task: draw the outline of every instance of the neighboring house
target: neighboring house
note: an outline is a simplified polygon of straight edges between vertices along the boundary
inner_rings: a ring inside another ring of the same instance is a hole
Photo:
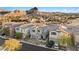
[[[57,38],[58,40],[58,34],[60,34],[56,31],[49,31],[49,40],[54,40],[54,42]]]
[[[32,39],[36,39],[34,38],[38,39],[41,39],[42,29],[40,28],[32,27],[30,30],[30,38]]]
[[[58,46],[58,42],[60,37],[64,34],[62,31],[58,30],[51,30],[53,31],[49,31],[49,41],[54,41],[56,46]]]
[[[39,27],[32,27],[30,30],[30,38],[33,39],[42,39],[43,28]]]
[[[27,35],[28,37],[30,33],[29,32],[30,28],[34,25],[24,24],[20,26],[15,28],[15,32],[18,32],[23,33],[23,37],[24,39]]]
[[[48,30],[44,28],[48,25],[46,25],[42,23],[35,23],[32,25],[34,25],[30,30],[30,38],[33,39],[47,39],[47,37],[46,37],[48,34]]]
[[[3,28],[8,28],[10,33],[10,36],[13,37],[14,37],[15,33],[15,28],[23,24],[24,23],[17,23],[12,22],[8,23],[5,23],[3,26]]]
[[[48,25],[48,26],[44,28],[48,29],[49,33],[49,37],[48,35],[49,41],[54,41],[56,46],[57,44],[58,46],[58,41],[60,37],[65,33],[61,30],[60,29],[59,27],[61,27],[57,24],[50,24],[52,25]],[[67,28],[66,32],[68,30]]]
[[[49,34],[49,40],[52,40],[53,38],[53,40],[58,38],[59,32],[58,33],[59,29],[59,28],[60,27],[55,24],[51,25],[48,26]]]

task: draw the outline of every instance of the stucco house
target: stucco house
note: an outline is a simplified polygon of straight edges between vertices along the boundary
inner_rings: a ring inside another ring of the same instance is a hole
[[[14,37],[15,33],[15,27],[17,27],[25,23],[18,23],[12,22],[8,23],[10,22],[5,22],[3,25],[3,29],[7,28],[8,29],[10,33],[9,36]],[[8,34],[8,33],[7,32],[7,34]]]
[[[46,26],[43,24],[34,23],[32,24],[24,24],[20,26],[15,28],[16,33],[17,32],[19,32],[23,33],[24,38],[26,35],[30,35],[30,39],[44,39],[44,40],[49,38],[49,40],[56,40],[57,39],[59,34],[60,34],[59,26],[55,25],[57,24],[50,25],[46,25]]]
[[[71,29],[67,28],[66,27],[61,25],[61,26],[58,24],[50,24],[52,25],[48,25],[43,28],[48,30],[48,40],[50,41],[54,41],[56,46],[58,46],[59,41],[58,43],[58,41],[61,36],[66,33],[72,33]]]
[[[30,38],[33,39],[39,39],[43,40],[47,39],[48,32],[47,28],[45,31],[44,27],[34,27],[30,29]]]
[[[33,27],[33,25],[29,24],[24,24],[15,28],[15,32],[19,32],[23,34],[22,36],[24,37],[22,37],[24,40],[25,37],[30,35],[29,30],[30,32],[31,27]]]
[[[41,39],[42,37],[43,29],[40,27],[32,27],[30,30],[30,38],[33,39]]]
[[[71,29],[68,28],[66,29],[66,28],[62,28],[63,30],[61,30],[61,28],[59,28],[60,27],[58,24],[44,25],[43,24],[40,25],[40,24],[37,23],[32,23],[32,24],[24,24],[20,26],[15,28],[15,30],[16,32],[20,32],[23,33],[23,38],[27,39],[27,37],[26,36],[29,36],[29,39],[33,40],[34,39],[35,40],[36,39],[36,40],[42,40],[42,41],[54,41],[55,44],[54,45],[58,47],[59,46],[59,41],[58,41],[61,36],[65,33],[67,32],[67,33],[73,33],[73,31]],[[42,26],[41,26],[42,25]]]
[[[33,24],[25,24],[15,28],[16,32],[20,32],[23,33],[23,37],[27,36],[25,35],[30,35],[30,39],[46,39],[46,37],[47,33],[45,33],[49,31],[44,29],[44,25],[40,26],[42,25],[35,23],[31,23]]]

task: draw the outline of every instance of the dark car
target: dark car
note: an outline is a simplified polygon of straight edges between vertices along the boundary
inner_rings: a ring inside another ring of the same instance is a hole
[[[50,41],[45,45],[50,48],[54,46],[55,42],[54,41]]]

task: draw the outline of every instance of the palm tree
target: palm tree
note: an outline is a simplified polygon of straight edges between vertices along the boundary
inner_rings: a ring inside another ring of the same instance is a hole
[[[8,39],[10,40],[5,40],[4,44],[3,45],[3,50],[14,51],[21,49],[22,45],[23,44],[19,43],[21,42],[15,39]]]

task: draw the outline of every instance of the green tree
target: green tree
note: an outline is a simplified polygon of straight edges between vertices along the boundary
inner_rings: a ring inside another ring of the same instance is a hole
[[[16,35],[16,39],[21,39],[22,37],[22,33],[18,32],[16,32],[15,37]]]
[[[74,35],[72,34],[62,34],[64,35],[60,37],[62,38],[59,39],[59,45],[67,48],[68,49],[72,49],[70,50],[75,49],[75,44]]]

